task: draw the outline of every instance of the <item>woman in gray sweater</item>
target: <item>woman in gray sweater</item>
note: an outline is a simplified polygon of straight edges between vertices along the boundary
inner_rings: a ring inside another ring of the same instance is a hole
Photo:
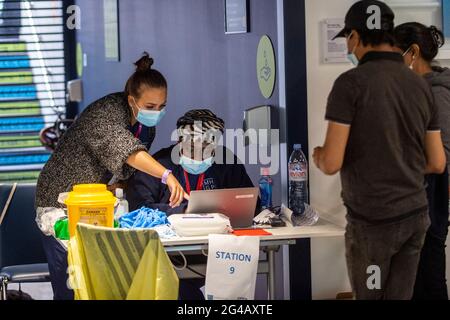
[[[111,94],[93,103],[85,109],[59,142],[52,156],[43,169],[38,179],[35,203],[37,215],[36,221],[44,236],[44,248],[47,254],[55,299],[71,299],[71,293],[65,285],[67,277],[67,257],[65,252],[59,248],[53,237],[54,233],[53,227],[56,222],[66,216],[58,200],[58,194],[71,191],[74,185],[99,183],[106,184],[112,180],[116,181],[128,179],[136,169],[159,179],[168,186],[171,193],[170,206],[177,207],[188,196],[172,173],[150,156],[146,147],[140,139],[144,126],[150,128],[147,134],[150,144],[154,137],[155,127],[164,115],[167,96],[167,83],[163,75],[152,67],[153,59],[146,53],[136,64],[136,71],[128,80],[124,93]],[[132,133],[132,127],[137,127],[136,133]]]
[[[414,22],[399,25],[395,30],[396,45],[403,54],[405,62],[412,70],[426,79],[431,86],[438,113],[443,141],[447,158],[447,169],[450,164],[450,69],[438,67],[431,65],[438,53],[439,49],[445,42],[442,32],[433,26],[429,27]],[[445,173],[440,175],[430,175],[426,177],[429,208],[429,212],[431,220],[431,225],[427,233],[420,260],[414,291],[414,299],[448,300],[446,280],[446,258],[445,251],[449,222],[449,191],[448,168]]]

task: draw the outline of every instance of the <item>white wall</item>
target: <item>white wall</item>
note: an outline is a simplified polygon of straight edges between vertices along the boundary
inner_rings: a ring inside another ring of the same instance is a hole
[[[352,0],[337,0],[333,1],[323,0],[306,0],[306,25],[308,101],[309,153],[312,157],[314,147],[322,145],[325,137],[327,123],[324,120],[327,97],[336,78],[350,68],[350,64],[321,64],[321,22],[326,19],[344,17],[346,12],[353,2]],[[348,280],[345,259],[344,237],[326,239],[312,239],[311,244],[312,284],[312,293],[313,299],[334,299],[337,293],[351,291]],[[345,227],[345,212],[340,195],[340,176],[327,177],[316,169],[310,157],[310,187],[311,203],[320,212],[322,216],[340,225]]]
[[[327,124],[324,119],[327,97],[336,78],[352,66],[349,64],[321,64],[321,35],[320,24],[323,20],[333,18],[343,18],[347,10],[356,1],[350,0],[306,0],[306,28],[308,87],[308,118],[310,155],[312,155],[315,147],[323,144]],[[312,256],[312,271],[313,299],[334,299],[338,292],[351,291],[348,280],[345,258],[344,238],[314,239],[311,244]],[[310,176],[310,186],[311,202],[314,207],[318,209],[322,216],[340,225],[345,226],[345,212],[340,195],[341,189],[339,176],[327,177],[317,170],[314,165],[311,165]],[[432,24],[441,27],[441,12],[439,7],[433,6],[438,0],[390,0],[386,1],[395,11],[397,24],[409,21],[418,21],[428,25]],[[447,253],[447,273],[450,278],[450,249]],[[428,2],[430,6],[420,6]],[[419,6],[413,6],[417,2]],[[447,62],[450,66],[450,61],[442,61]],[[313,163],[312,158],[309,163]]]

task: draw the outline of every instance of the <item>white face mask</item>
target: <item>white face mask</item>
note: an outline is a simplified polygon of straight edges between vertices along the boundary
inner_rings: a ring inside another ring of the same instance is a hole
[[[356,46],[355,46],[352,51],[352,52],[347,54],[347,58],[355,67],[359,65],[359,60],[355,54],[356,48]],[[353,34],[353,32],[351,32],[347,39],[347,41],[349,41]]]
[[[414,70],[414,66],[415,60],[414,56],[413,55],[412,60],[411,64],[408,67],[412,70]],[[404,57],[408,54],[412,47],[409,47],[402,55],[402,57]]]

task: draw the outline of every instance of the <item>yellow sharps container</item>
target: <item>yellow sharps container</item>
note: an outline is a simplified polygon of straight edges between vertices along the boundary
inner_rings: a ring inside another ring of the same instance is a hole
[[[75,235],[76,226],[79,222],[93,225],[114,228],[114,207],[116,199],[111,192],[107,191],[106,185],[100,184],[84,184],[82,185],[75,185],[65,201],[68,210],[69,226],[69,232],[71,237]]]

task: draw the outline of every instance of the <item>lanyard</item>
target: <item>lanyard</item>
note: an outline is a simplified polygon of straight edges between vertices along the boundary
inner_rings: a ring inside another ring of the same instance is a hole
[[[201,190],[203,190],[203,186],[205,177],[205,174],[204,173],[199,176],[196,188],[196,191]],[[186,187],[186,191],[190,196],[191,191],[191,187],[190,185],[188,173],[185,171],[184,170],[184,175]]]
[[[139,123],[138,129],[135,135],[135,138],[139,138],[141,134],[142,130],[142,126],[143,127],[141,123]]]

